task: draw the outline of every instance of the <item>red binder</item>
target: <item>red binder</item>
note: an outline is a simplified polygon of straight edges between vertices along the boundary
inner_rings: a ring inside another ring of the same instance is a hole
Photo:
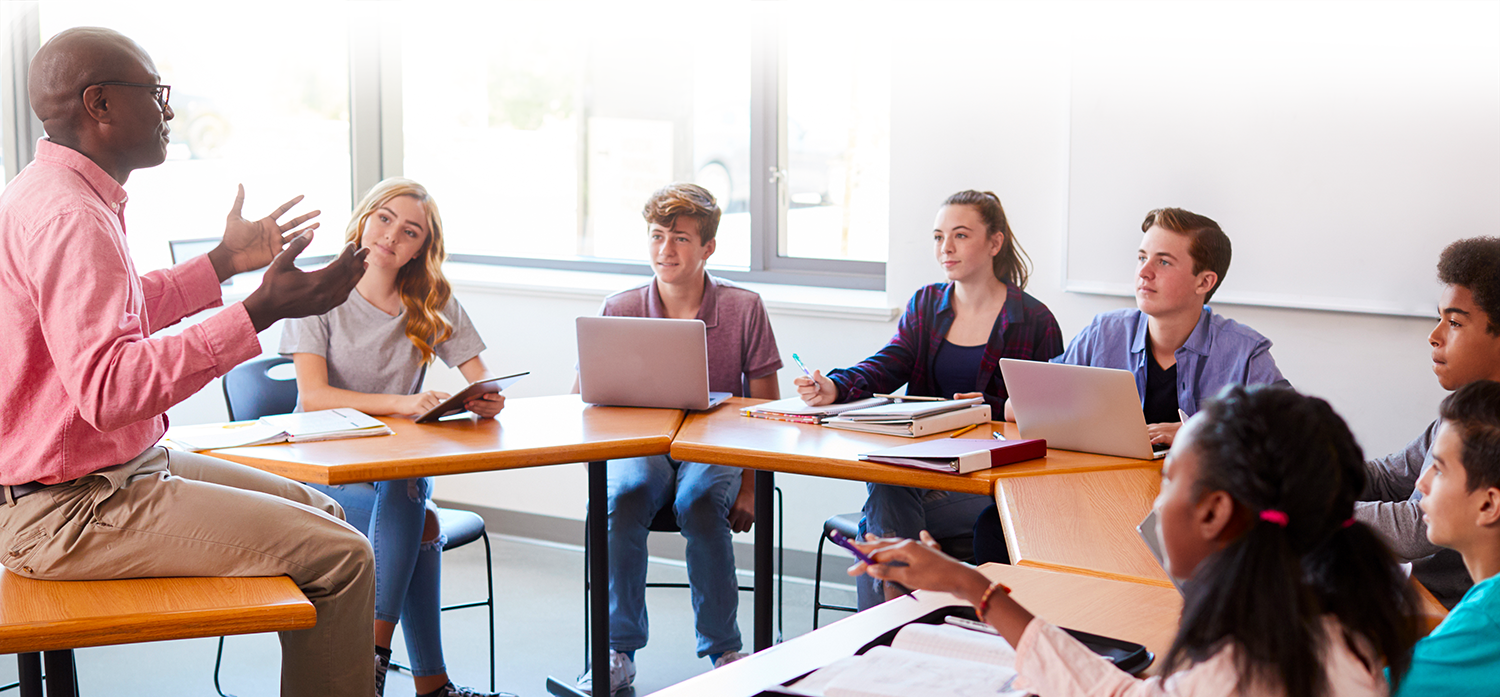
[[[1046,453],[1045,439],[1000,440],[940,438],[861,454],[860,460],[958,473],[962,474],[983,469],[1044,457]]]

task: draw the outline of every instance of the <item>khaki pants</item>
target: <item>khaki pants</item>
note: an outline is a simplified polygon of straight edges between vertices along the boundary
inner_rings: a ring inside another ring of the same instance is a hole
[[[361,533],[342,521],[342,510],[329,497],[285,478],[206,456],[151,448],[131,462],[101,470],[66,484],[52,486],[11,502],[0,500],[0,563],[17,574],[40,579],[69,580],[194,576],[289,576],[309,598],[318,614],[315,628],[282,633],[282,695],[351,695],[369,697],[374,694],[373,610],[374,570],[371,546]]]

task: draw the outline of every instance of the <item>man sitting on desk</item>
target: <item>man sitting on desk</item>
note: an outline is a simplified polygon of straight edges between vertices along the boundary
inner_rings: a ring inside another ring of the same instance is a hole
[[[647,644],[648,628],[644,589],[647,566],[646,529],[659,510],[671,504],[686,541],[686,562],[696,620],[698,656],[710,658],[716,668],[741,657],[742,642],[736,619],[738,596],[731,532],[748,532],[754,520],[754,479],[751,470],[679,461],[661,455],[612,461],[608,464],[609,626],[610,638],[609,693],[631,684],[635,676],[634,652]],[[780,390],[775,376],[782,364],[769,321],[758,294],[707,274],[706,263],[715,250],[715,236],[721,213],[711,193],[695,184],[677,183],[655,192],[644,208],[653,281],[610,296],[604,302],[601,315],[688,319],[705,322],[710,390],[741,395],[748,380],[749,397],[778,399]],[[582,675],[578,688],[593,694],[593,671]]]
[[[345,300],[364,270],[364,254],[349,247],[326,270],[302,274],[292,262],[311,239],[310,229],[284,235],[317,212],[277,224],[297,198],[255,223],[240,217],[243,188],[230,211],[222,242],[208,255],[137,277],[124,237],[125,182],[133,170],[162,164],[169,140],[169,91],[142,47],[106,28],[77,28],[58,33],[37,52],[30,67],[29,100],[49,135],[38,142],[35,158],[0,195],[0,351],[0,540],[5,568],[26,577],[68,580],[187,576],[290,576],[313,603],[318,620],[312,629],[283,632],[282,695],[373,695],[373,571],[371,548],[331,499],[289,480],[205,456],[157,448],[167,424],[162,412],[261,351],[256,333],[281,318],[323,313]],[[222,280],[269,265],[262,283],[249,297],[172,337],[150,335],[220,301]]]
[[[1438,305],[1439,321],[1429,336],[1433,369],[1443,389],[1452,391],[1481,379],[1500,381],[1500,237],[1478,237],[1453,242],[1441,254],[1436,273],[1443,286]],[[1435,420],[1403,450],[1366,462],[1368,480],[1363,502],[1356,504],[1355,517],[1382,532],[1401,561],[1413,563],[1412,573],[1446,607],[1452,608],[1474,584],[1458,552],[1435,545],[1428,538],[1423,514],[1417,503],[1423,496],[1416,486],[1419,478],[1433,465],[1432,447],[1439,420]]]
[[[1148,212],[1140,228],[1144,232],[1138,252],[1135,285],[1136,308],[1102,312],[1070,342],[1064,353],[1050,362],[1133,371],[1153,445],[1169,446],[1184,420],[1197,412],[1200,402],[1214,397],[1226,384],[1290,384],[1280,373],[1270,353],[1271,341],[1243,324],[1216,314],[1207,304],[1227,274],[1231,258],[1231,241],[1214,220],[1179,208],[1162,208]],[[975,529],[976,557],[980,563],[1001,558],[1005,548],[996,507],[992,506],[981,515]],[[1015,421],[1011,404],[1007,400],[1004,418]]]

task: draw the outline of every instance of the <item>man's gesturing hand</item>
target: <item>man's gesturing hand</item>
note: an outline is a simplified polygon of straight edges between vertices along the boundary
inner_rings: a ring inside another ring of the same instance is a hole
[[[345,246],[340,255],[323,269],[311,272],[303,272],[294,265],[295,257],[305,249],[312,239],[311,232],[292,238],[284,250],[273,260],[265,273],[261,285],[243,302],[256,332],[262,331],[279,319],[322,314],[345,302],[364,272],[367,249],[358,249],[351,243]]]
[[[285,245],[304,232],[318,228],[317,222],[301,230],[296,227],[321,214],[317,209],[284,223],[278,223],[278,219],[304,198],[300,195],[280,206],[265,218],[251,222],[241,215],[245,195],[244,188],[240,184],[233,206],[227,217],[224,235],[219,245],[208,254],[221,283],[236,274],[262,268],[272,261]]]

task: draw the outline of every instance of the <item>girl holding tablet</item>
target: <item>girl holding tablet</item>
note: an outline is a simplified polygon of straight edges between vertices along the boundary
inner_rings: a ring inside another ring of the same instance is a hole
[[[436,357],[457,368],[470,382],[490,377],[479,354],[486,348],[441,272],[444,253],[441,219],[435,202],[422,185],[400,177],[377,183],[358,205],[346,229],[346,240],[369,250],[365,274],[345,303],[326,314],[288,321],[283,331],[280,352],[294,359],[301,411],[351,407],[372,415],[418,416],[439,404],[450,395],[420,389],[427,365]],[[442,537],[430,497],[431,477],[339,486],[312,485],[332,496],[344,507],[348,522],[366,533],[374,549],[376,568],[375,642],[377,687],[382,693],[395,625],[402,624],[419,696],[479,696],[509,693],[485,693],[454,685],[448,679],[442,653],[439,608]],[[493,418],[503,409],[504,396],[489,393],[465,405],[480,417]]]
[[[909,395],[951,398],[982,396],[998,417],[1008,395],[998,364],[1000,357],[1046,361],[1064,351],[1060,328],[1047,306],[1023,291],[1029,275],[1028,261],[1011,229],[1000,201],[994,193],[969,190],[951,195],[939,209],[933,231],[934,253],[948,280],[921,288],[913,295],[891,341],[875,355],[852,367],[794,379],[800,397],[810,406],[852,401],[906,387]],[[992,500],[984,496],[871,483],[860,530],[882,537],[915,538],[922,529],[944,540],[962,540],[962,547],[969,547],[975,520]],[[862,610],[882,601],[882,594],[868,580],[860,579],[859,605]],[[886,587],[883,598],[896,597],[900,589]]]

